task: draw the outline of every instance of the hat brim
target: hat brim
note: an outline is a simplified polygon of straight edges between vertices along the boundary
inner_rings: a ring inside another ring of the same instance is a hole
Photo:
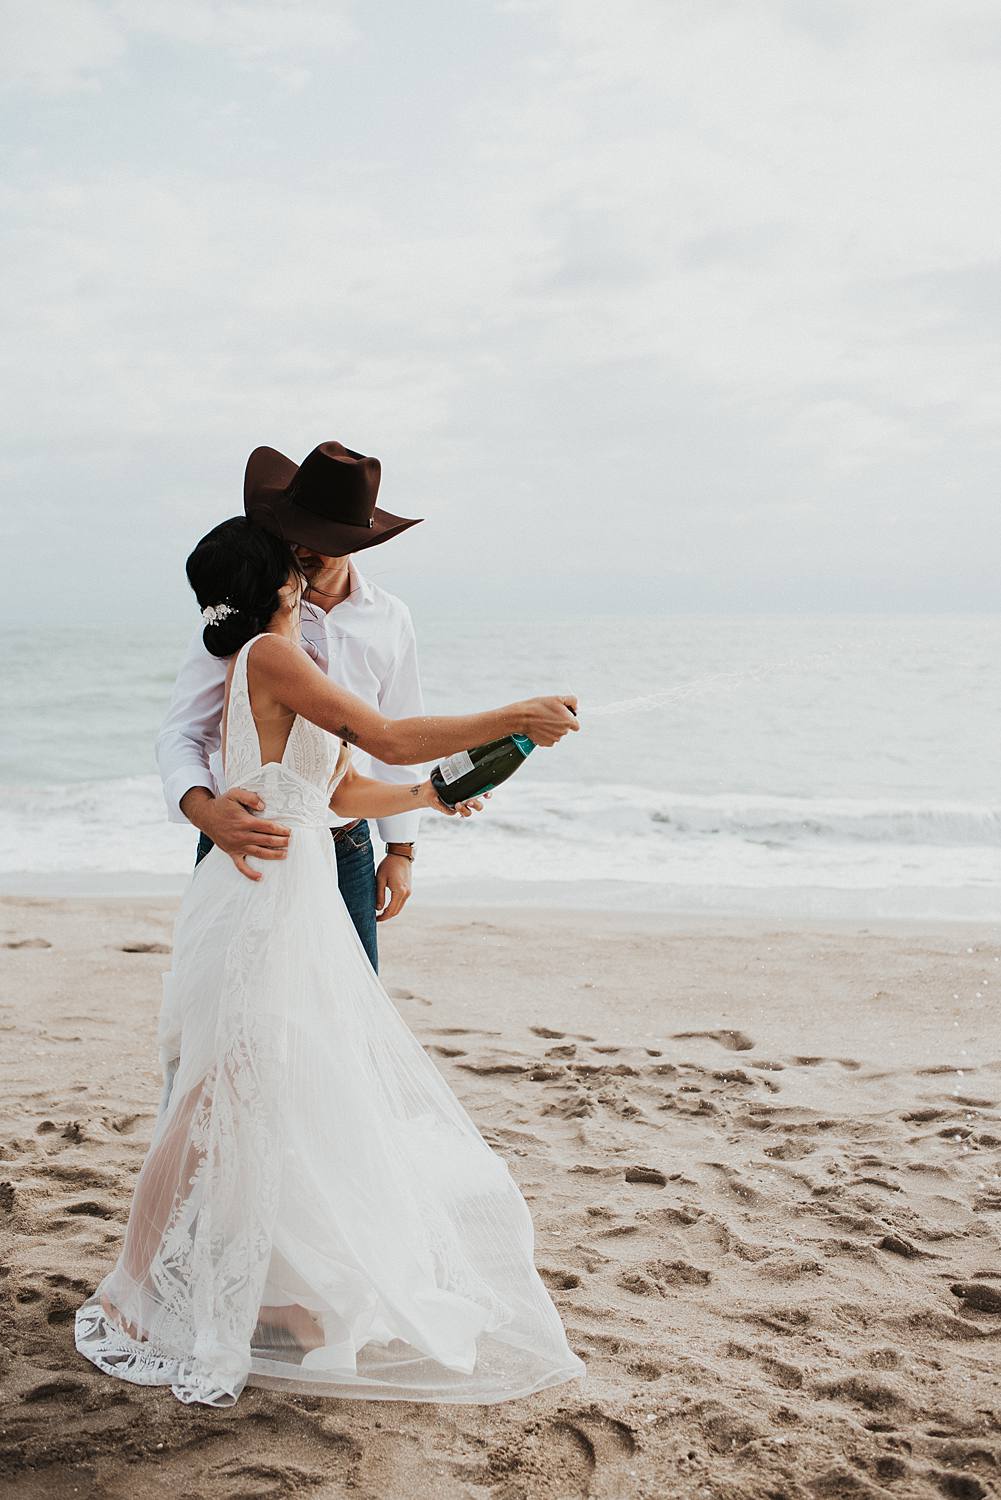
[[[343,556],[378,545],[419,523],[422,518],[404,518],[378,508],[374,510],[371,526],[364,527],[330,520],[289,500],[286,490],[300,467],[275,449],[258,447],[249,458],[245,479],[245,513],[250,520],[293,545],[301,545],[324,556]]]

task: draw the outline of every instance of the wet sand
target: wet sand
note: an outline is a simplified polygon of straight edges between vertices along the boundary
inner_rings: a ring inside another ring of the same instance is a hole
[[[536,1220],[538,1263],[589,1371],[587,1382],[489,1409],[330,1401],[249,1388],[230,1412],[183,1407],[168,1394],[110,1382],[73,1351],[73,1311],[113,1259],[160,1095],[153,1037],[175,901],[5,898],[0,904],[0,1318],[0,1496],[22,1500],[341,1496],[364,1500],[558,1500],[574,1496],[773,1500],[947,1496],[968,1500],[1001,1494],[1001,945],[997,929],[960,926],[769,923],[600,913],[420,908],[383,929],[384,977],[399,1008],[522,1186]]]

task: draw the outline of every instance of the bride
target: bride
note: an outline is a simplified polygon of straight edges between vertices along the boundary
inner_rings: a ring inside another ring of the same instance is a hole
[[[529,1212],[504,1162],[492,1153],[381,987],[339,896],[326,807],[346,817],[385,816],[417,806],[446,811],[427,782],[407,788],[363,778],[350,765],[354,743],[386,763],[425,762],[516,731],[548,746],[576,727],[573,696],[538,698],[477,715],[389,720],[333,682],[299,648],[298,619],[304,580],[288,544],[240,518],[215,527],[188,558],[187,574],[206,619],[205,643],[215,655],[230,657],[222,731],[226,783],[258,791],[272,816],[292,829],[287,855],[250,883],[215,849],[197,867],[180,909],[160,1021],[161,1058],[180,1060],[168,1108],[158,1121],[136,1188],[121,1256],[76,1315],[76,1348],[102,1371],[137,1384],[168,1385],[180,1401],[231,1406],[246,1383],[350,1397],[484,1403],[510,1399],[584,1375],[584,1364],[570,1351],[559,1316],[533,1265],[533,1231]]]

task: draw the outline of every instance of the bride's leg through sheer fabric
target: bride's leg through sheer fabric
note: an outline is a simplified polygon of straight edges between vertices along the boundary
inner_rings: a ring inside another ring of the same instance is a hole
[[[162,1244],[165,1231],[180,1201],[186,1198],[205,1151],[192,1140],[191,1123],[199,1101],[211,1086],[210,1078],[202,1079],[181,1098],[173,1098],[159,1139],[151,1149],[142,1169],[131,1208],[120,1265],[134,1287],[145,1288],[154,1256]],[[143,1342],[148,1336],[147,1330],[117,1307],[108,1290],[99,1299],[108,1317],[132,1339]]]
[[[132,1205],[120,1265],[132,1287],[141,1292],[149,1289],[149,1272],[170,1225],[185,1217],[185,1208],[208,1150],[194,1125],[197,1112],[210,1112],[216,1082],[214,1069],[180,1096],[171,1098],[160,1135],[143,1166]],[[321,1346],[325,1335],[317,1318],[298,1302],[277,1306],[260,1306],[258,1328],[265,1342],[274,1343],[277,1335],[280,1342],[306,1350]],[[150,1336],[148,1330],[118,1307],[107,1289],[100,1298],[106,1315],[133,1340],[143,1342]]]

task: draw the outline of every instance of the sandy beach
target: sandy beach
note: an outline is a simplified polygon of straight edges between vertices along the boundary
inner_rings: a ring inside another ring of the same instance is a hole
[[[0,1495],[24,1500],[338,1496],[393,1500],[557,1500],[575,1496],[795,1500],[799,1497],[981,1497],[1001,1494],[1001,950],[996,929],[963,925],[778,924],[620,914],[411,907],[404,920],[383,929],[384,978],[402,1013],[519,1181],[536,1218],[537,1261],[589,1372],[586,1382],[490,1409],[328,1401],[249,1388],[233,1411],[181,1407],[169,1394],[108,1381],[73,1351],[73,1312],[113,1259],[160,1095],[153,1036],[176,903],[162,900],[5,899],[0,906],[2,1117],[0,1124]]]

